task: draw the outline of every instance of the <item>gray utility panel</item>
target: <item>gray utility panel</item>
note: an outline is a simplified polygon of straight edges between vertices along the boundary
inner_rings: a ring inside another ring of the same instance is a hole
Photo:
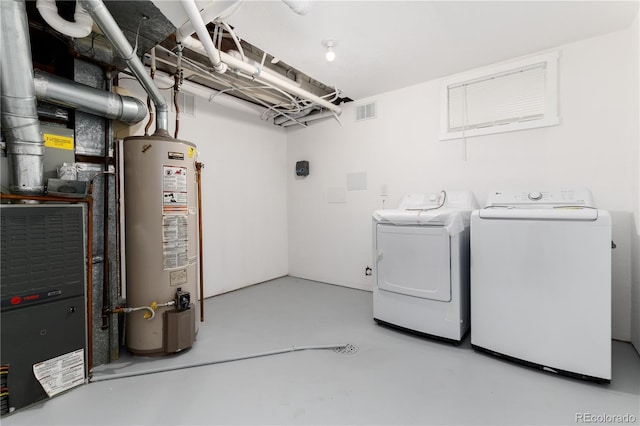
[[[1,333],[0,365],[7,381],[2,403],[3,415],[9,408],[16,409],[48,397],[34,376],[33,365],[80,349],[86,350],[85,248],[84,215],[83,206],[74,204],[18,205],[4,205],[0,205],[0,311]]]

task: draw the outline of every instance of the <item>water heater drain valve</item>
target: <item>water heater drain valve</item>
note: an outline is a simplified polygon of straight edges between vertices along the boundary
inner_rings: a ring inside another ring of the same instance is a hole
[[[182,311],[190,309],[190,292],[186,291],[182,291],[182,289],[178,288],[176,292],[175,304],[176,308],[178,311]]]

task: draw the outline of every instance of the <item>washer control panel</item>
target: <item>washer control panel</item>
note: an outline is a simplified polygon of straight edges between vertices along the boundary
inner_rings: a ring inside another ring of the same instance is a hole
[[[584,188],[565,188],[567,189],[545,190],[534,189],[532,190],[517,190],[493,191],[489,193],[485,207],[510,207],[514,208],[521,207],[548,208],[560,206],[595,207],[593,201],[590,191]]]
[[[542,199],[543,196],[541,192],[531,192],[528,194],[528,198],[533,201],[537,201]]]

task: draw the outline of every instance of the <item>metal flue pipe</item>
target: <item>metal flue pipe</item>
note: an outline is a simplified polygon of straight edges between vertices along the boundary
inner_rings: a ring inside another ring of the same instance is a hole
[[[147,73],[143,64],[137,56],[135,51],[122,32],[112,16],[102,1],[103,0],[79,0],[81,4],[91,16],[96,24],[117,52],[126,63],[131,71],[137,78],[154,103],[156,111],[156,130],[155,135],[167,137],[171,137],[168,131],[168,105],[166,101]]]
[[[119,120],[129,124],[138,123],[146,117],[147,109],[146,105],[139,99],[97,89],[38,70],[34,71],[35,84],[35,91],[37,98],[52,103],[73,108],[106,118]]]
[[[44,143],[38,120],[32,66],[31,52],[26,9],[24,0],[1,0],[0,5],[0,25],[1,30],[0,43],[3,47],[3,55],[0,61],[1,89],[1,105],[2,109],[1,120],[3,130],[7,139],[7,152],[11,167],[10,191],[17,194],[35,195],[44,193],[44,173],[43,169]]]

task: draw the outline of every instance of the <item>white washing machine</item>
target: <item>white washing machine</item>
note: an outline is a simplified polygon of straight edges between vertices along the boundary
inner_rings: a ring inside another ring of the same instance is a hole
[[[524,363],[544,370],[600,382],[609,382],[611,378],[611,222],[609,212],[596,209],[589,190],[572,188],[552,191],[495,191],[490,194],[484,209],[473,211],[471,218],[471,342],[474,348]]]
[[[373,249],[374,263],[373,308],[374,318],[378,323],[457,343],[461,342],[469,327],[469,218],[472,210],[478,207],[472,192],[466,191],[442,191],[434,194],[409,194],[404,197],[398,209],[376,211],[373,215]]]

